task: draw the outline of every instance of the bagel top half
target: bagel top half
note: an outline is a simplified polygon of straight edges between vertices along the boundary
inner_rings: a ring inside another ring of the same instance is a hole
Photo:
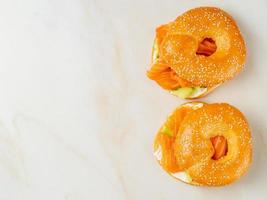
[[[244,40],[235,22],[231,16],[221,9],[212,7],[200,7],[188,11],[180,16],[174,21],[162,26],[158,27],[156,31],[156,36],[153,47],[152,54],[152,61],[151,68],[147,74],[149,78],[156,81],[159,85],[165,89],[172,91],[182,88],[200,88],[204,89],[200,95],[193,95],[193,98],[201,95],[205,92],[216,87],[224,82],[233,78],[241,71],[244,65],[246,56],[246,49]],[[190,95],[182,95],[190,98]],[[194,92],[191,89],[191,94]]]

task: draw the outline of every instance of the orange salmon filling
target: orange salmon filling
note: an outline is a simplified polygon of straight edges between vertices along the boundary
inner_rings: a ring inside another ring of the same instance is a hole
[[[196,54],[199,55],[209,56],[211,55],[216,51],[217,47],[214,41],[215,40],[213,40],[210,38],[206,38],[199,44]]]
[[[183,170],[177,163],[174,153],[174,145],[175,139],[182,121],[187,114],[193,110],[189,107],[182,107],[176,110],[175,110],[173,114],[169,117],[165,125],[169,130],[172,134],[171,136],[164,133],[161,129],[159,133],[158,133],[154,142],[154,150],[157,151],[160,147],[161,153],[161,158],[159,161],[162,167],[168,172],[173,173],[178,172]]]
[[[211,137],[211,141],[214,149],[214,154],[212,158],[212,159],[217,160],[226,155],[228,147],[227,142],[227,140],[222,136],[217,136],[212,138]]]
[[[178,77],[174,70],[172,70],[169,66],[165,64],[160,62],[157,62],[153,64],[151,69],[147,72],[147,76],[152,80],[156,81],[161,87],[167,90],[173,90],[178,88],[179,87],[186,87],[191,85],[190,82],[189,82]]]

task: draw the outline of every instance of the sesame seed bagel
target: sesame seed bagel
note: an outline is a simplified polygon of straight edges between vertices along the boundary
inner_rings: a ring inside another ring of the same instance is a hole
[[[245,44],[240,32],[233,18],[225,12],[218,8],[206,7],[200,7],[188,11],[179,17],[170,25],[168,33],[160,46],[160,54],[165,62],[171,66],[180,77],[193,83],[193,85],[198,85],[213,86],[224,82],[227,80],[231,79],[239,73],[243,67],[245,61],[246,51]],[[210,38],[215,41],[217,48],[213,54],[209,56],[205,56],[196,54],[199,44],[206,38]]]
[[[169,117],[158,133],[154,143],[154,153],[161,166],[172,176],[182,181],[193,185],[214,186],[221,186],[229,184],[240,178],[248,169],[252,160],[252,148],[250,131],[246,120],[242,113],[234,107],[224,103],[207,104],[194,102],[185,104],[175,110]]]
[[[213,7],[200,7],[189,10],[180,16],[174,21],[156,28],[156,36],[153,48],[151,69],[147,74],[149,78],[156,81],[163,89],[172,90],[186,86],[207,88],[207,89],[215,87],[235,77],[243,68],[246,56],[246,49],[244,40],[233,18],[223,10]],[[169,67],[161,68],[159,71],[159,67],[164,65]]]

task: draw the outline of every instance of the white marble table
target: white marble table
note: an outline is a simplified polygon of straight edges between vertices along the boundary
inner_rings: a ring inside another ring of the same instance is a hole
[[[215,200],[232,199],[267,199],[267,119],[266,93],[267,79],[267,42],[266,1],[184,1],[172,0],[168,1],[118,0],[111,1],[97,0],[1,0],[0,6],[0,200],[140,200],[211,199]],[[221,188],[205,188],[189,186],[174,180],[161,170],[152,155],[152,144],[155,133],[168,114],[183,101],[168,94],[146,78],[145,72],[148,68],[155,26],[174,19],[177,15],[190,8],[201,5],[210,5],[219,6],[230,12],[236,19],[247,42],[248,56],[245,70],[234,80],[225,84],[203,100],[209,102],[228,102],[238,107],[247,117],[250,123],[254,141],[254,162],[248,174],[235,184]]]

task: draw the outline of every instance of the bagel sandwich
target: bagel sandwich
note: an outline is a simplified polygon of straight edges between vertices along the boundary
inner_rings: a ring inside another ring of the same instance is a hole
[[[190,10],[181,15],[176,20],[165,25],[159,26],[156,30],[156,35],[153,46],[152,51],[151,67],[147,74],[150,79],[156,81],[163,89],[167,90],[172,94],[184,99],[194,99],[203,97],[223,83],[235,77],[244,67],[246,55],[246,48],[244,40],[237,25],[232,17],[227,13],[219,8],[211,7],[198,7]]]
[[[154,142],[154,155],[163,169],[174,178],[181,181],[192,185],[203,186],[223,186],[235,182],[247,172],[252,161],[252,142],[251,135],[248,124],[243,114],[237,108],[225,103],[220,103],[208,104],[200,102],[190,102],[182,105],[175,110],[167,119],[156,135]]]

